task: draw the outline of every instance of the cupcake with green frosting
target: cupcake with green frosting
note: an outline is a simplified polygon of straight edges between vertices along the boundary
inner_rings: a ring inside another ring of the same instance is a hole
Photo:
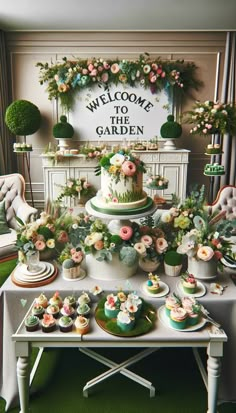
[[[31,315],[29,316],[25,319],[25,327],[28,332],[32,332],[37,330],[39,326],[39,318],[37,316]]]
[[[71,317],[67,316],[62,316],[59,320],[59,328],[61,332],[71,332],[72,330],[73,325],[73,321],[72,321]]]

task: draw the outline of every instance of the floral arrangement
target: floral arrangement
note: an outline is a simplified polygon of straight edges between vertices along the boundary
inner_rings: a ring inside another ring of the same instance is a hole
[[[118,183],[121,175],[124,177],[133,177],[137,176],[138,172],[146,172],[143,161],[133,155],[129,152],[122,150],[120,150],[116,153],[109,153],[104,155],[100,160],[98,165],[95,169],[95,175],[100,175],[102,166],[114,179],[116,183]]]
[[[46,83],[48,95],[50,100],[54,98],[60,99],[62,106],[69,110],[73,105],[75,93],[82,89],[91,87],[95,84],[103,85],[105,88],[110,84],[127,84],[131,86],[139,84],[146,88],[150,88],[151,92],[155,93],[162,89],[174,89],[175,91],[186,92],[191,88],[197,89],[202,83],[195,78],[196,65],[191,62],[169,60],[163,61],[159,58],[151,59],[148,54],[140,55],[138,60],[115,59],[111,60],[99,58],[77,59],[69,60],[65,57],[59,62],[53,64],[37,62],[36,66],[40,69],[40,84]]]
[[[18,218],[17,219],[20,226],[19,230],[17,232],[17,237],[16,246],[18,250],[18,258],[20,262],[26,262],[27,252],[34,250],[38,251],[41,253],[51,253],[52,257],[58,255],[60,251],[69,240],[69,228],[72,222],[72,217],[68,214],[62,213],[59,207],[53,208],[51,205],[51,211],[48,210],[41,212],[40,217],[32,222],[25,224]]]
[[[151,189],[167,189],[168,187],[169,180],[163,176],[162,175],[158,175],[154,176],[153,175],[149,176],[146,182],[146,186]]]
[[[186,123],[194,125],[189,132],[192,134],[198,134],[206,136],[207,135],[216,133],[225,134],[223,133],[236,134],[236,107],[233,105],[210,101],[206,101],[202,103],[198,101],[194,104],[193,110],[186,113]]]
[[[218,261],[226,254],[231,254],[231,243],[228,239],[232,234],[232,232],[236,225],[236,220],[229,221],[225,220],[225,211],[217,212],[217,211],[210,215],[207,209],[205,197],[205,188],[203,185],[199,191],[192,191],[189,197],[187,197],[183,203],[175,206],[168,211],[163,213],[157,220],[156,224],[161,227],[166,235],[170,249],[174,249],[181,254],[185,254],[190,257],[194,257],[198,260],[207,261],[214,257]]]
[[[58,258],[59,263],[64,264],[62,263],[69,260],[71,262],[72,266],[76,266],[81,264],[81,263],[84,258],[84,254],[80,247],[76,247],[76,248],[68,244],[67,244],[65,248],[63,249]]]
[[[68,179],[65,186],[61,186],[62,190],[57,199],[57,201],[60,201],[65,197],[81,198],[82,197],[90,198],[95,195],[96,192],[93,186],[88,182],[86,178],[82,177],[77,179],[70,178]]]

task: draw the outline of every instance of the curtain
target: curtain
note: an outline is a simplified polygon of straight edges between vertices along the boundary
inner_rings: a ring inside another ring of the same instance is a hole
[[[223,103],[236,104],[235,100],[236,90],[236,32],[228,32],[226,39],[225,55],[224,68],[222,88],[220,101]],[[225,166],[225,176],[217,177],[214,181],[214,190],[213,199],[215,199],[218,191],[222,186],[227,185],[232,185],[236,186],[236,136],[230,136],[229,134],[225,134],[225,135],[221,137],[222,141],[223,155],[215,160]]]
[[[4,32],[0,30],[0,175],[8,174],[16,172],[17,165],[16,160],[14,156],[13,149],[13,138],[6,125],[4,119],[7,106],[11,103],[9,87],[9,80],[7,66],[5,36]]]

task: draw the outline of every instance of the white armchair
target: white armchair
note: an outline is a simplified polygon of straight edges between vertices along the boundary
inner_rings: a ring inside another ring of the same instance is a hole
[[[210,205],[208,205],[208,209],[210,213],[214,212],[215,210],[226,211],[226,219],[233,220],[231,219],[236,219],[236,187],[231,185],[226,185],[228,186],[223,186],[218,192],[217,196],[214,202]]]
[[[0,176],[0,202],[5,201],[5,213],[6,223],[9,228],[11,232],[9,233],[5,233],[0,235],[0,260],[7,257],[11,256],[16,252],[14,248],[14,244],[16,239],[16,235],[17,223],[16,216],[20,218],[23,222],[27,222],[35,217],[37,213],[37,209],[33,208],[26,202],[25,197],[25,182],[23,176],[17,173],[13,174]]]

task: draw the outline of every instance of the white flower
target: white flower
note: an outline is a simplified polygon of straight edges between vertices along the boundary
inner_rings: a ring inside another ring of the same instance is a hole
[[[146,249],[145,245],[141,242],[139,242],[134,245],[134,249],[142,256],[145,256],[146,254]]]
[[[165,223],[168,223],[172,221],[172,214],[168,211],[164,212],[163,213],[161,216],[161,221]]]
[[[101,233],[96,232],[92,233],[86,237],[84,243],[85,241],[85,245],[90,246],[94,245],[97,241],[102,240],[103,236],[102,233]]]
[[[113,165],[117,166],[121,166],[122,164],[125,160],[125,159],[124,155],[118,153],[116,154],[112,157],[110,159],[110,164]]]

